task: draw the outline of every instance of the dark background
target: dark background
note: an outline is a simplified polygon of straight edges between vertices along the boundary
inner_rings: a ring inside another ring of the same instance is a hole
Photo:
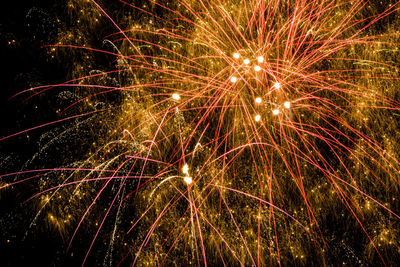
[[[74,23],[67,13],[66,5],[68,1],[54,0],[24,0],[20,1],[9,1],[0,8],[0,49],[2,64],[0,92],[0,138],[57,119],[56,110],[60,100],[58,96],[59,92],[48,91],[47,93],[28,99],[30,93],[11,99],[14,94],[26,89],[41,85],[56,84],[66,81],[71,68],[70,64],[73,59],[68,62],[58,58],[52,58],[44,46],[54,44],[62,31],[74,27]],[[80,254],[80,244],[78,240],[75,245],[75,249],[66,254],[66,241],[61,238],[59,234],[51,231],[46,227],[30,226],[35,214],[30,205],[23,202],[35,193],[35,183],[28,183],[2,192],[0,198],[0,266],[79,266],[82,262],[83,248]],[[1,174],[19,171],[41,148],[41,140],[47,132],[50,136],[52,130],[60,126],[50,126],[13,137],[0,142],[0,170]],[[43,165],[56,166],[60,151],[54,150],[38,156]],[[33,163],[34,168],[41,168],[41,163]],[[70,140],[62,140],[69,145],[73,145]],[[103,33],[99,31],[99,42]],[[63,127],[69,127],[67,122]]]
[[[93,67],[87,64],[85,51],[63,49],[57,54],[51,53],[48,46],[55,44],[68,32],[75,32],[82,35],[82,40],[71,41],[66,43],[110,50],[103,42],[105,36],[116,32],[115,27],[104,17],[96,26],[86,27],[76,22],[80,17],[67,8],[69,0],[23,0],[9,2],[0,8],[0,50],[3,69],[0,73],[2,82],[0,86],[0,139],[24,130],[70,116],[94,111],[106,107],[118,107],[123,97],[122,93],[112,93],[102,98],[93,100],[93,107],[79,106],[70,109],[64,113],[58,112],[84,97],[71,88],[54,88],[36,96],[29,92],[13,97],[17,93],[37,86],[58,84],[71,80],[77,64],[87,67],[78,77],[86,76],[93,69],[104,71],[115,69],[114,58],[100,53],[89,60]],[[43,215],[32,225],[34,219],[40,206],[37,201],[26,201],[40,190],[41,183],[51,181],[52,177],[39,178],[0,191],[0,266],[80,266],[93,238],[93,232],[80,231],[71,248],[67,253],[67,248],[71,235],[71,228],[65,236],[48,225]],[[99,126],[103,117],[98,115],[64,122],[26,132],[0,141],[0,175],[27,170],[63,167],[85,158],[88,152],[106,129]],[[99,237],[86,262],[87,267],[103,265],[105,258],[105,251],[95,246],[107,247]],[[100,1],[102,7],[112,16],[120,16],[133,9],[126,9],[117,1]],[[2,180],[8,182],[20,180],[28,176],[18,175],[6,177]],[[92,3],[81,2],[96,10]],[[74,12],[79,12],[79,8],[74,8]],[[103,84],[116,87],[116,84]],[[63,131],[68,133],[59,136]]]

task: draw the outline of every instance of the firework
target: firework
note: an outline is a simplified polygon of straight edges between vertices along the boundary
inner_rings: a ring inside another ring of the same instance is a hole
[[[348,264],[391,263],[399,258],[398,230],[400,218],[397,201],[400,165],[396,135],[399,106],[395,89],[398,84],[397,34],[394,30],[399,6],[397,2],[386,6],[362,1],[266,1],[214,0],[131,3],[120,0],[120,5],[134,11],[119,21],[98,2],[70,1],[70,10],[79,10],[85,27],[98,29],[98,21],[107,21],[117,31],[104,37],[103,48],[71,43],[71,33],[66,33],[58,44],[47,47],[50,51],[83,51],[88,61],[96,55],[111,57],[113,68],[103,71],[76,66],[71,80],[61,84],[31,88],[18,94],[30,98],[61,88],[67,92],[75,91],[76,99],[60,110],[58,119],[3,138],[7,139],[50,125],[70,123],[79,135],[79,141],[92,144],[82,159],[69,158],[53,169],[34,169],[3,175],[2,189],[39,180],[32,199],[38,207],[32,222],[45,221],[67,239],[67,251],[73,251],[76,240],[85,248],[81,258],[83,264],[179,265],[252,266],[306,264],[333,265],[339,257]],[[49,140],[45,147],[71,131],[67,128]],[[97,132],[85,135],[87,123]],[[95,259],[96,251],[103,253],[101,260]]]

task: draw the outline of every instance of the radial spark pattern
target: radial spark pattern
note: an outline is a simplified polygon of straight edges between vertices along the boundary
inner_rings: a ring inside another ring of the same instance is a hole
[[[12,100],[29,99],[59,92],[58,98],[66,100],[57,107],[56,120],[4,137],[1,141],[49,127],[61,127],[43,134],[41,148],[18,173],[7,173],[2,176],[2,191],[15,190],[27,184],[33,184],[34,192],[29,202],[36,210],[26,234],[36,225],[45,225],[64,239],[68,251],[74,251],[82,264],[171,266],[206,265],[212,266],[321,265],[336,265],[338,261],[353,265],[392,264],[399,260],[399,193],[398,92],[398,3],[379,4],[367,1],[293,0],[236,0],[118,1],[109,6],[100,2],[73,0],[68,5],[70,16],[79,23],[59,35],[59,43],[45,47],[51,56],[61,58],[70,64],[71,79],[61,84],[39,86],[17,93]],[[90,39],[93,33],[99,34],[105,24],[115,32],[106,32],[101,45]],[[60,150],[78,153],[57,156],[54,150],[66,142],[67,147]],[[42,154],[56,155],[58,160],[44,161]]]

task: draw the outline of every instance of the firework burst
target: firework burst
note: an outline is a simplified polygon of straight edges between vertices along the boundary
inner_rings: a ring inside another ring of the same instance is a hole
[[[104,20],[117,28],[117,32],[105,36],[102,49],[74,43],[71,31],[62,36],[58,44],[47,47],[52,51],[86,51],[88,63],[97,54],[113,58],[113,70],[90,70],[89,75],[82,75],[82,68],[77,67],[72,80],[61,84],[31,88],[18,94],[34,97],[59,88],[82,91],[74,95],[79,98],[59,110],[60,119],[2,138],[6,139],[42,127],[71,121],[79,133],[79,140],[86,139],[80,125],[96,124],[95,141],[83,159],[63,162],[59,168],[27,170],[2,176],[4,191],[10,186],[40,179],[39,188],[32,198],[38,207],[32,225],[43,219],[67,240],[69,251],[74,249],[74,242],[84,243],[83,263],[101,262],[90,257],[97,251],[105,252],[100,261],[105,265],[200,265],[253,266],[303,264],[329,265],[335,263],[339,255],[349,264],[390,263],[399,258],[398,241],[399,213],[398,196],[400,166],[396,133],[398,126],[396,117],[400,107],[395,89],[398,84],[397,33],[393,30],[399,7],[397,3],[385,6],[362,1],[266,1],[214,0],[131,3],[120,0],[120,5],[135,11],[119,21],[98,2],[70,1],[70,10],[80,10],[83,23],[89,28]],[[66,129],[48,140],[47,146],[70,131]],[[109,106],[105,99],[116,98]],[[81,231],[89,238],[80,238]],[[385,23],[384,30],[378,28]]]

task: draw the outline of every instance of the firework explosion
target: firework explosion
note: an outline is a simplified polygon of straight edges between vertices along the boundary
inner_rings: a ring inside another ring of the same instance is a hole
[[[21,236],[22,242],[42,229],[61,240],[63,254],[83,265],[189,266],[194,265],[231,266],[372,264],[390,265],[400,261],[399,170],[398,119],[400,107],[398,92],[398,3],[378,3],[363,1],[288,0],[282,1],[255,0],[245,1],[236,0],[116,1],[110,4],[93,1],[71,0],[67,6],[68,17],[77,23],[64,25],[65,30],[58,33],[56,45],[42,44],[50,56],[67,64],[68,79],[61,83],[33,86],[12,96],[10,101],[28,102],[38,98],[47,99],[53,113],[51,120],[33,125],[28,129],[5,135],[0,141],[6,143],[22,136],[35,139],[40,148],[13,172],[5,168],[0,180],[2,202],[14,194],[29,196],[24,206],[30,216]],[[11,224],[12,215],[2,216],[2,223]],[[103,34],[101,44],[94,36]],[[9,241],[6,230],[3,237]]]

